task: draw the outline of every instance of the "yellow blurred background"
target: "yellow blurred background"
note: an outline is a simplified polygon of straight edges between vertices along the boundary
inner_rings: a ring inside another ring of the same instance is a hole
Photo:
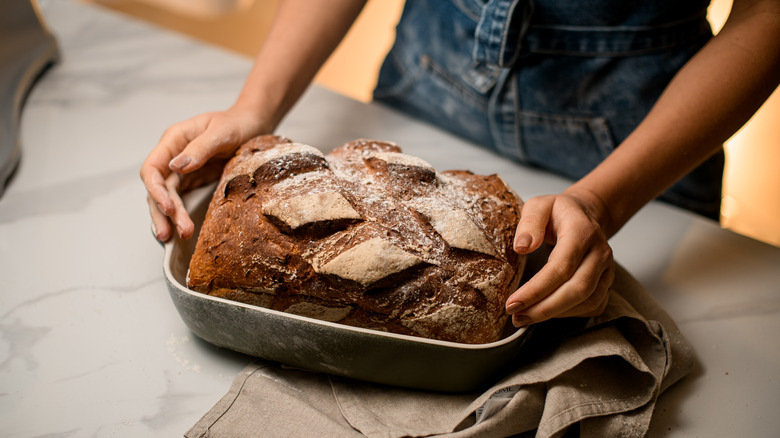
[[[721,221],[722,226],[744,235],[780,247],[780,90],[777,90],[751,120],[727,142]],[[105,6],[166,28],[253,58],[263,41],[280,0],[83,0]],[[342,43],[316,76],[315,83],[361,101],[368,102],[377,77],[379,67],[394,38],[394,28],[403,7],[403,0],[371,0],[368,4]],[[732,0],[713,0],[709,12],[710,21],[716,33],[722,26],[731,8]]]

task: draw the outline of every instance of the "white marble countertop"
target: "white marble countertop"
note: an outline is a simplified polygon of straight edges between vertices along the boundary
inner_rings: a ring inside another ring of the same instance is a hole
[[[168,295],[162,273],[162,248],[152,239],[143,187],[138,176],[140,164],[168,125],[202,112],[228,107],[238,93],[251,61],[94,7],[68,1],[42,1],[42,10],[62,49],[62,60],[34,87],[21,117],[22,162],[0,205],[0,436],[180,436],[226,392],[234,377],[252,358],[215,348],[194,337],[180,319]],[[660,396],[650,436],[776,436],[780,431],[780,341],[780,249],[748,239],[668,206],[653,203],[641,211],[612,241],[616,259],[656,296],[694,347],[698,363],[695,372]],[[359,103],[319,88],[312,88],[279,129],[280,134],[326,149],[361,136],[392,140],[441,169],[468,168],[479,173],[497,172],[525,198],[564,189],[567,181],[508,162],[437,130],[377,106]]]

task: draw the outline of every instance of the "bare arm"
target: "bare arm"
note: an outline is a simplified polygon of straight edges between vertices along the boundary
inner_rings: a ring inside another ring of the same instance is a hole
[[[364,6],[366,0],[341,0],[336,2],[324,0],[284,0],[279,6],[276,17],[236,103],[227,110],[202,114],[171,126],[163,135],[142,166],[140,174],[148,193],[147,198],[156,236],[161,242],[170,239],[174,227],[180,236],[187,238],[193,234],[194,226],[185,209],[179,195],[181,191],[217,178],[224,162],[242,143],[258,135],[272,132],[305,90],[320,67],[339,43]]]
[[[736,0],[728,20],[723,28],[674,78],[646,118],[615,152],[596,169],[573,186],[574,190],[582,189],[590,191],[600,197],[608,207],[612,222],[607,230],[607,235],[612,235],[645,204],[656,197],[722,147],[723,143],[745,123],[768,97],[780,82],[780,2],[775,0]]]
[[[530,281],[511,296],[507,303],[508,312],[513,314],[516,326],[560,316],[592,316],[603,311],[614,275],[614,261],[606,240],[613,235],[641,208],[722,147],[723,143],[747,121],[780,82],[780,0],[736,0],[724,28],[696,54],[675,76],[645,119],[625,141],[599,166],[560,195],[532,198],[524,207],[515,242],[516,251],[523,253],[533,252],[544,240],[556,244],[549,261]]]
[[[235,105],[249,109],[268,118],[270,125],[275,127],[299,98],[311,82],[317,72],[344,37],[364,6],[367,0],[340,0],[335,2],[324,0],[285,0],[280,5],[276,17]]]

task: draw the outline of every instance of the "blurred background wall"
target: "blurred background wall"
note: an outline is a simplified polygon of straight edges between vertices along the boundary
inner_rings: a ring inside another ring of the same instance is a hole
[[[723,227],[776,246],[780,246],[780,91],[775,91],[771,98],[747,124],[726,143],[727,166],[724,177],[724,194],[721,221]],[[163,27],[250,57],[256,54],[268,30],[279,0],[81,0],[99,4]],[[403,7],[403,0],[371,0],[343,42],[315,78],[315,83],[364,102],[370,101],[379,67],[394,38],[394,28]],[[709,11],[710,22],[716,32],[721,28],[729,13],[732,0],[714,0]]]

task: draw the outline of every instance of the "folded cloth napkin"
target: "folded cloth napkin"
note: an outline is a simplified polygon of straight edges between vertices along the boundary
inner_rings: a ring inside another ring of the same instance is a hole
[[[228,393],[184,435],[188,438],[219,437],[397,437],[420,436],[473,437],[536,436],[629,437],[646,435],[658,394],[690,372],[693,365],[693,353],[675,324],[645,289],[619,265],[607,309],[599,318],[559,320],[544,323],[535,329],[516,368],[482,393],[444,394],[369,383],[291,368],[260,360],[248,365],[234,381]]]

